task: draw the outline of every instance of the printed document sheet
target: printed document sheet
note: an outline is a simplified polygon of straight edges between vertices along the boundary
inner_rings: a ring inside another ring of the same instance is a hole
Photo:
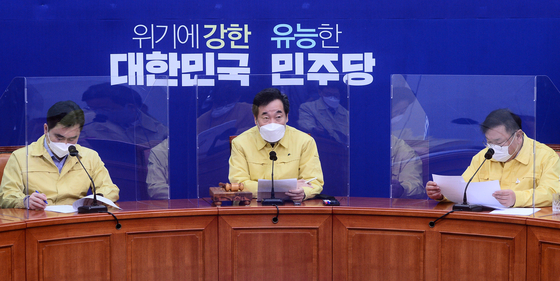
[[[292,179],[274,180],[275,198],[278,198],[286,200],[290,200],[290,197],[284,194],[290,190],[293,190],[297,188],[297,178]],[[270,180],[258,179],[258,187],[257,200],[260,201],[264,198],[270,198],[271,189],[272,185],[272,181]]]
[[[505,209],[505,207],[499,203],[499,201],[492,196],[493,192],[500,190],[499,180],[494,181],[480,182],[471,182],[467,190],[467,200],[469,204],[474,204],[481,205],[497,209]],[[463,196],[466,184],[462,176],[445,176],[433,174],[433,178],[440,188],[443,195],[449,200],[458,203],[463,203]]]
[[[84,205],[84,201],[89,198],[89,199],[93,199],[93,195],[89,195],[87,196],[82,198],[74,202],[73,205],[54,205],[50,206],[50,205],[45,208],[45,211],[49,211],[61,213],[70,213],[77,212],[79,207]],[[97,200],[102,203],[109,206],[119,209],[121,209],[121,208],[114,204],[111,200],[101,196],[97,196]]]

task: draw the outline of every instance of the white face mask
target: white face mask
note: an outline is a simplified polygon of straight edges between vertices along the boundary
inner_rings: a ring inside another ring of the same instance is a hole
[[[49,141],[48,145],[51,150],[58,158],[62,158],[69,154],[68,150],[69,146],[71,146],[74,144],[66,143],[56,143],[51,141],[50,138],[49,134],[47,132],[47,137]]]
[[[279,124],[275,123],[271,123],[264,126],[260,127],[259,126],[259,130],[261,135],[264,140],[270,143],[274,143],[279,141],[284,135],[285,134],[286,126],[284,125]]]
[[[501,162],[505,162],[511,158],[513,154],[509,154],[509,148],[517,136],[515,135],[509,145],[505,146],[501,146],[493,144],[487,144],[490,148],[494,149],[495,153],[494,153],[492,158],[497,161]]]
[[[323,97],[323,100],[327,106],[328,106],[335,109],[339,106],[340,101],[341,100],[333,96],[329,96],[327,97]]]

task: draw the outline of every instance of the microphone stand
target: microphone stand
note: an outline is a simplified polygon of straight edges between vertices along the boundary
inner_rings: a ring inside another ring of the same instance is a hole
[[[277,198],[275,198],[274,183],[274,178],[273,174],[274,168],[274,163],[277,159],[276,152],[271,150],[270,155],[270,160],[272,160],[272,164],[271,183],[271,198],[265,199],[262,200],[261,203],[263,206],[284,205],[284,203],[283,199]]]
[[[491,148],[489,148],[485,155],[485,158],[483,162],[475,172],[468,182],[466,186],[464,191],[463,202],[460,204],[455,204],[453,207],[453,211],[467,211],[478,212],[482,211],[483,207],[482,205],[470,204],[468,204],[467,199],[467,189],[470,183],[476,174],[480,169],[485,162],[486,160],[491,159],[495,151]]]
[[[98,202],[96,196],[96,190],[94,182],[82,163],[79,157],[77,157],[79,154],[75,147],[76,146],[70,146],[68,149],[70,155],[76,157],[91,181],[93,187],[92,190],[94,196],[93,197],[93,201],[91,205],[87,206],[82,206],[78,207],[78,213],[103,213],[108,212],[107,206],[103,205],[98,205]]]

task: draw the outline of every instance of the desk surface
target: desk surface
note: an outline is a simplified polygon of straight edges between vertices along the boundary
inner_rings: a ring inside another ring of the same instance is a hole
[[[264,279],[271,276],[271,268],[277,269],[272,274],[278,280],[342,280],[365,279],[390,280],[449,280],[462,275],[458,280],[524,280],[533,280],[527,276],[540,276],[541,280],[560,275],[556,262],[560,256],[560,215],[551,215],[551,208],[543,208],[533,216],[518,216],[496,215],[487,213],[454,212],[438,222],[433,229],[428,224],[451,210],[453,204],[430,200],[340,197],[341,206],[323,206],[321,200],[309,200],[296,207],[291,202],[279,207],[263,206],[254,200],[247,206],[212,206],[210,199],[195,199],[119,202],[120,210],[110,209],[120,220],[123,229],[116,229],[113,216],[106,214],[69,214],[19,209],[0,209],[0,262],[16,266],[0,269],[0,279],[31,280],[83,280],[82,270],[92,264],[98,264],[92,274],[114,280],[166,280],[187,279],[232,280],[245,278]],[[76,261],[80,264],[69,268],[63,261],[70,255],[77,255]],[[280,256],[281,264],[269,259],[271,255]],[[279,211],[279,222],[275,225],[271,220]]]
[[[313,214],[384,215],[398,214],[399,216],[424,217],[436,218],[451,210],[453,203],[439,203],[433,200],[376,198],[340,197],[341,206],[324,206],[321,200],[306,200],[299,206],[295,206],[290,202],[278,207],[281,214]],[[213,206],[209,198],[201,199],[183,199],[119,202],[118,204],[123,210],[108,209],[120,219],[149,218],[183,216],[252,214],[272,214],[276,212],[276,208],[269,206],[263,206],[254,200],[247,206]],[[82,214],[72,213],[68,214],[45,211],[39,211],[20,209],[0,209],[0,226],[5,230],[22,228],[29,227],[58,224],[75,223],[82,221],[98,221],[113,220],[112,216],[104,214]],[[498,215],[491,214],[487,211],[481,212],[456,212],[449,214],[449,218],[513,223],[547,227],[560,228],[560,214],[553,216],[551,207],[543,208],[532,216],[520,216]]]

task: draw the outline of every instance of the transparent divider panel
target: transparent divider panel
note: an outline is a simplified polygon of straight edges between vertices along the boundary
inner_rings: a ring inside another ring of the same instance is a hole
[[[535,122],[536,131],[539,132],[537,136],[537,141],[551,145],[557,153],[560,153],[560,129],[560,120],[559,116],[560,112],[560,93],[554,83],[546,76],[537,76],[536,81],[537,119],[539,123]],[[549,187],[544,192],[544,198],[538,194],[543,194],[543,188],[539,185],[537,185],[538,169],[535,169],[534,173],[533,208],[535,209],[532,216],[537,217],[549,214],[545,212],[538,213],[536,208],[543,207],[540,205],[549,205],[547,198],[551,199],[552,193],[560,193],[560,182],[555,182],[554,180],[549,183],[556,184],[555,186]],[[535,159],[539,159],[539,154],[535,153]],[[558,165],[554,165],[556,171],[558,171]],[[554,163],[554,159],[548,162]],[[556,201],[557,205],[560,205],[560,202]]]
[[[2,112],[2,121],[0,124],[1,135],[0,133],[0,145],[5,152],[11,152],[16,149],[23,148],[21,164],[24,168],[27,167],[27,161],[24,156],[27,155],[26,140],[26,124],[28,117],[28,113],[26,113],[25,94],[25,87],[26,79],[22,77],[15,77],[10,83],[0,96],[0,112]],[[9,197],[12,205],[17,201],[23,202],[22,198],[28,194],[27,183],[28,174],[26,170],[21,172],[21,182],[14,184],[10,184],[16,192],[11,192],[4,189],[4,198]],[[15,201],[13,198],[19,198]],[[13,214],[18,216],[18,213]],[[31,111],[30,114],[34,115]]]
[[[224,81],[218,76],[199,76],[197,90],[197,143],[198,189],[199,197],[209,197],[209,187],[217,187],[220,182],[225,183],[229,182],[229,161],[231,153],[230,139],[235,137],[256,126],[252,108],[253,100],[256,94],[266,88],[275,87],[289,98],[289,108],[287,125],[310,135],[315,140],[320,160],[324,182],[323,194],[334,196],[348,196],[349,192],[349,110],[348,106],[349,90],[340,77],[340,82],[329,81],[326,86],[306,81],[303,85],[290,85],[274,86],[272,75],[251,75],[242,81]],[[266,169],[262,175],[250,175],[254,178],[271,179],[271,163],[266,161],[262,165],[269,166],[270,170]],[[293,160],[279,158],[275,165],[275,171],[282,164]],[[282,179],[275,174],[275,179]],[[297,170],[293,174],[297,178]],[[291,156],[298,159],[299,155]]]
[[[81,158],[84,165],[94,180],[97,192],[111,197],[112,184],[119,188],[119,202],[156,199],[169,199],[168,162],[168,90],[166,77],[161,77],[148,81],[150,85],[111,84],[111,77],[42,77],[40,78],[26,78],[26,117],[25,143],[30,144],[37,141],[46,142],[43,137],[50,108],[58,102],[71,101],[78,105],[83,113],[83,127],[79,134],[79,139],[65,139],[66,135],[62,134],[62,140],[59,132],[48,134],[51,142],[75,143],[80,155],[87,156]],[[38,191],[49,195],[49,204],[70,204],[77,199],[91,193],[90,181],[86,173],[75,157],[69,155],[60,171],[61,176],[72,174],[76,178],[75,183],[57,187],[45,179],[44,173],[29,173],[29,192]],[[40,161],[37,156],[29,155],[27,164],[29,172],[35,170]],[[105,166],[94,166],[95,155],[90,150],[95,151]],[[49,171],[56,171],[54,159],[46,159]],[[103,169],[107,169],[112,182],[102,180]],[[61,125],[54,117],[54,123],[48,126],[49,132]],[[62,127],[64,133],[71,137],[67,128]],[[78,122],[81,114],[76,114]],[[44,148],[44,143],[37,146]],[[45,150],[44,156],[49,156]]]
[[[529,138],[523,146],[527,148],[532,147],[536,134],[535,76],[473,76],[451,75],[409,75],[397,74],[392,76],[391,123],[391,167],[392,173],[391,198],[428,198],[425,190],[426,182],[433,180],[433,175],[463,176],[464,182],[468,182],[484,158],[488,143],[494,144],[504,138],[508,144],[512,142],[518,147],[523,135]],[[514,137],[509,138],[512,132],[505,133],[498,131],[505,136],[496,136],[496,128],[490,128],[483,131],[481,126],[489,114],[498,109],[507,109],[520,118],[513,121],[511,114],[502,117],[501,123],[511,121],[515,124],[519,121],[523,130]],[[495,159],[486,161],[472,181],[500,180],[500,175],[489,171],[499,164]],[[522,182],[530,192],[533,187],[533,182]],[[501,180],[501,184],[502,190],[511,185]],[[533,175],[534,171],[532,165],[526,173]],[[534,158],[534,153],[530,152],[529,158]],[[489,136],[495,139],[485,139]],[[524,207],[531,207],[530,203]]]

